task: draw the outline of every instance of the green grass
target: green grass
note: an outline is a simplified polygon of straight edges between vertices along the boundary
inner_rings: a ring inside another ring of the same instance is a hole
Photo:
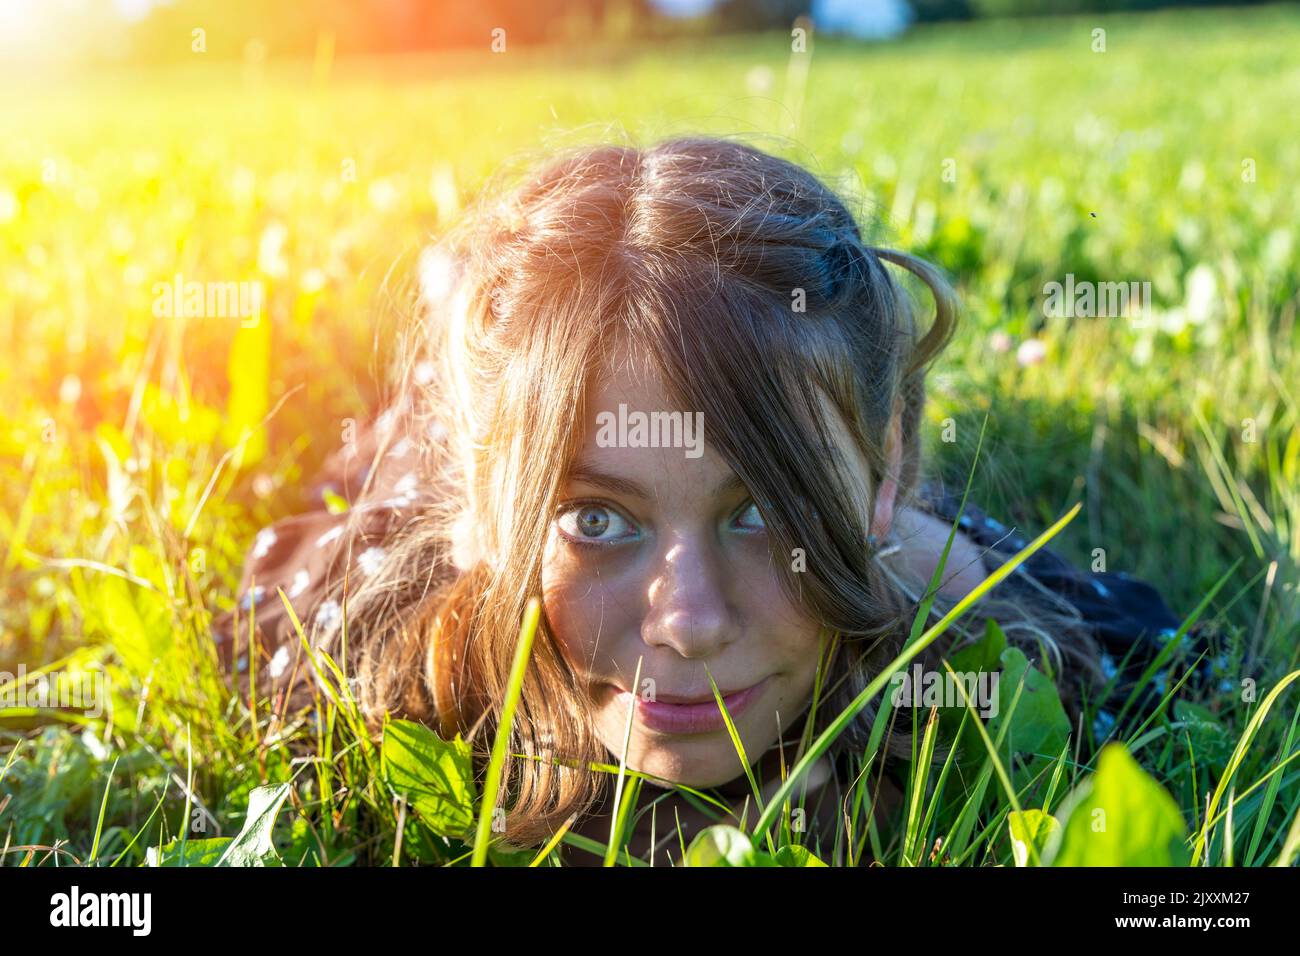
[[[1180,614],[1214,624],[1229,662],[1217,692],[1168,707],[1123,743],[1086,760],[1073,736],[1059,740],[1011,680],[1004,715],[983,727],[966,708],[919,723],[904,805],[895,821],[867,820],[880,761],[864,753],[851,830],[803,850],[788,821],[794,785],[748,816],[746,830],[717,828],[684,850],[695,865],[879,861],[889,865],[1091,862],[1291,864],[1300,848],[1300,739],[1293,681],[1300,662],[1300,356],[1297,345],[1300,147],[1288,122],[1300,91],[1300,14],[1285,8],[940,27],[882,47],[817,40],[806,77],[790,63],[788,36],[747,37],[612,56],[601,49],[336,64],[327,84],[312,85],[312,64],[271,62],[261,78],[216,61],[75,80],[31,77],[0,90],[0,327],[8,352],[0,368],[0,670],[105,668],[114,708],[100,718],[37,708],[0,710],[0,865],[282,862],[326,865],[473,862],[552,865],[573,852],[628,865],[627,855],[569,832],[541,852],[510,854],[472,834],[485,815],[466,748],[413,725],[370,742],[334,662],[312,658],[325,680],[319,713],[279,721],[266,702],[221,679],[207,634],[209,616],[232,605],[240,560],[259,526],[309,506],[300,490],[347,426],[374,411],[384,348],[423,241],[445,227],[498,163],[514,154],[627,133],[642,141],[677,132],[737,133],[813,167],[852,195],[878,240],[934,259],[956,278],[967,310],[963,330],[931,382],[930,465],[960,487],[982,442],[970,499],[1034,536],[1083,503],[1050,544],[1070,558],[1153,580]],[[233,320],[162,320],[152,316],[153,284],[186,279],[266,282],[267,318],[252,330]],[[1042,286],[1069,272],[1078,280],[1151,282],[1152,320],[1042,318]],[[617,834],[652,808],[634,771],[610,764],[625,780]],[[1121,823],[1110,840],[1090,838],[1082,821],[1099,806]],[[1031,337],[1047,346],[1042,363],[1020,366],[1014,346]],[[975,743],[959,756],[933,750],[945,732]],[[1004,655],[992,658],[1032,687],[1037,672]],[[1091,52],[1093,28],[1107,29],[1107,52]],[[991,348],[994,333],[1010,336],[1009,352]]]

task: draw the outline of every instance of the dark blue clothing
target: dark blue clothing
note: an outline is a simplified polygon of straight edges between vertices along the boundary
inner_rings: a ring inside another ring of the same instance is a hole
[[[1004,599],[1010,597],[1006,590],[1033,588],[1024,578],[1028,575],[1075,606],[1101,649],[1101,667],[1107,680],[1119,675],[1106,699],[1100,703],[1092,729],[1098,745],[1112,732],[1121,709],[1142,674],[1183,624],[1154,586],[1123,572],[1094,572],[1077,567],[1046,545],[1032,555],[998,586]],[[1135,728],[1155,709],[1173,681],[1177,682],[1203,652],[1208,652],[1178,696],[1224,682],[1225,656],[1215,653],[1212,630],[1199,621],[1183,638],[1179,649],[1163,664],[1124,715],[1125,729]],[[985,555],[986,572],[991,573],[1036,537],[1005,526],[968,501],[957,526],[979,546],[989,549]],[[957,516],[961,496],[940,491],[934,484],[921,488],[921,503],[938,517],[951,523]]]

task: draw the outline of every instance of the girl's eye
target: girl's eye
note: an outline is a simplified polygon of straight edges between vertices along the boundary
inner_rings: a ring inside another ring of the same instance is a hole
[[[737,523],[752,530],[762,530],[766,528],[765,523],[756,502],[751,501],[748,505],[741,510],[737,517]]]
[[[581,544],[603,544],[612,543],[629,536],[630,523],[616,511],[606,506],[593,503],[585,503],[570,508],[560,514],[557,520],[557,527],[567,538]]]

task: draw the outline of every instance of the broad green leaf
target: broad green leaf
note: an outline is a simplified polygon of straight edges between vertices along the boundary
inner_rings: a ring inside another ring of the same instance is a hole
[[[393,720],[385,726],[381,755],[385,779],[395,792],[406,797],[410,806],[425,825],[442,836],[465,837],[473,827],[476,792],[473,777],[470,745],[457,734],[453,741],[445,741],[424,724],[404,720]]]
[[[528,868],[536,856],[536,851],[529,848],[518,850],[510,850],[495,846],[491,846],[488,852],[488,856],[493,866],[513,868]]]
[[[147,848],[145,865],[150,867],[205,866],[209,867],[216,866],[233,841],[230,837],[190,840],[185,841],[183,858],[181,854],[181,842],[179,838],[164,845],[160,856],[158,846],[151,846]]]
[[[999,712],[989,721],[989,736],[996,738],[1004,721],[1011,719],[1006,738],[1010,751],[1045,755],[1050,759],[1060,752],[1070,734],[1070,724],[1053,681],[1046,674],[1031,666],[1021,649],[1011,647],[1001,654],[1003,668],[999,681]],[[1012,714],[1012,705],[1023,677],[1024,685]]]
[[[758,867],[775,865],[771,858],[755,849],[749,836],[734,826],[719,824],[707,828],[699,833],[687,849],[683,865],[695,867]]]
[[[290,785],[285,783],[254,788],[249,794],[249,801],[244,826],[228,846],[216,865],[223,866],[279,866],[280,861],[274,847],[272,838],[275,821],[279,811],[290,792]]]
[[[993,675],[997,674],[998,687],[1001,688],[1001,657],[1007,646],[1005,633],[994,620],[988,619],[983,637],[953,653],[948,659],[954,671],[965,674],[989,674],[988,680],[994,680]],[[964,765],[981,762],[986,755],[978,732],[967,717],[969,711],[960,700],[957,707],[940,709],[940,729],[944,740],[956,740],[958,762]],[[983,712],[979,701],[972,701],[977,713]]]
[[[826,864],[805,847],[794,845],[787,845],[780,848],[775,855],[776,864],[783,867],[826,867]]]
[[[1187,866],[1190,860],[1184,821],[1173,798],[1137,764],[1122,744],[1111,743],[1099,755],[1097,772],[1077,787],[1059,811],[1065,821],[1059,848],[1052,861],[1055,866]]]
[[[1031,842],[1042,853],[1051,837],[1060,827],[1059,821],[1052,815],[1044,813],[1041,809],[1034,808],[1019,812],[1011,811],[1008,815],[1008,825],[1015,865],[1020,868],[1029,865],[1030,853],[1029,846]]]
[[[969,672],[989,672],[999,670],[1001,666],[1001,657],[1007,646],[1006,635],[996,622],[991,618],[986,621],[985,635],[975,643],[964,646],[950,655],[948,659],[954,670]]]

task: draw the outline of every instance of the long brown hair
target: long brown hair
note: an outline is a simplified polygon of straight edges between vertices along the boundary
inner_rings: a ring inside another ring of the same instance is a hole
[[[952,337],[958,313],[955,295],[938,269],[917,258],[869,244],[844,201],[807,169],[737,140],[675,138],[644,148],[609,144],[568,150],[516,179],[494,183],[424,262],[442,276],[404,330],[394,399],[420,444],[428,494],[420,514],[388,547],[383,567],[345,598],[343,621],[321,637],[329,645],[346,624],[347,654],[362,708],[376,726],[387,712],[490,741],[498,720],[521,618],[529,596],[540,593],[541,554],[568,464],[581,437],[586,389],[602,357],[630,348],[652,357],[679,406],[704,412],[712,445],[748,487],[769,528],[776,556],[803,549],[806,572],[777,559],[789,595],[840,638],[817,717],[833,718],[900,649],[925,582],[910,582],[867,549],[869,506],[888,469],[887,440],[894,427],[900,440],[899,505],[909,503],[922,476],[921,433],[927,368]],[[573,676],[543,620],[509,743],[510,752],[564,760],[508,759],[506,837],[515,845],[536,844],[571,814],[592,808],[602,785],[586,763],[610,759],[595,734]],[[1066,607],[987,602],[956,635],[982,633],[982,617],[993,616],[1034,657],[1045,646],[1059,675],[1089,672],[1096,653]],[[934,297],[934,318],[922,327],[915,305],[885,263],[912,272]],[[866,710],[837,746],[862,747],[874,708]],[[852,466],[832,435],[843,426],[867,468]]]

